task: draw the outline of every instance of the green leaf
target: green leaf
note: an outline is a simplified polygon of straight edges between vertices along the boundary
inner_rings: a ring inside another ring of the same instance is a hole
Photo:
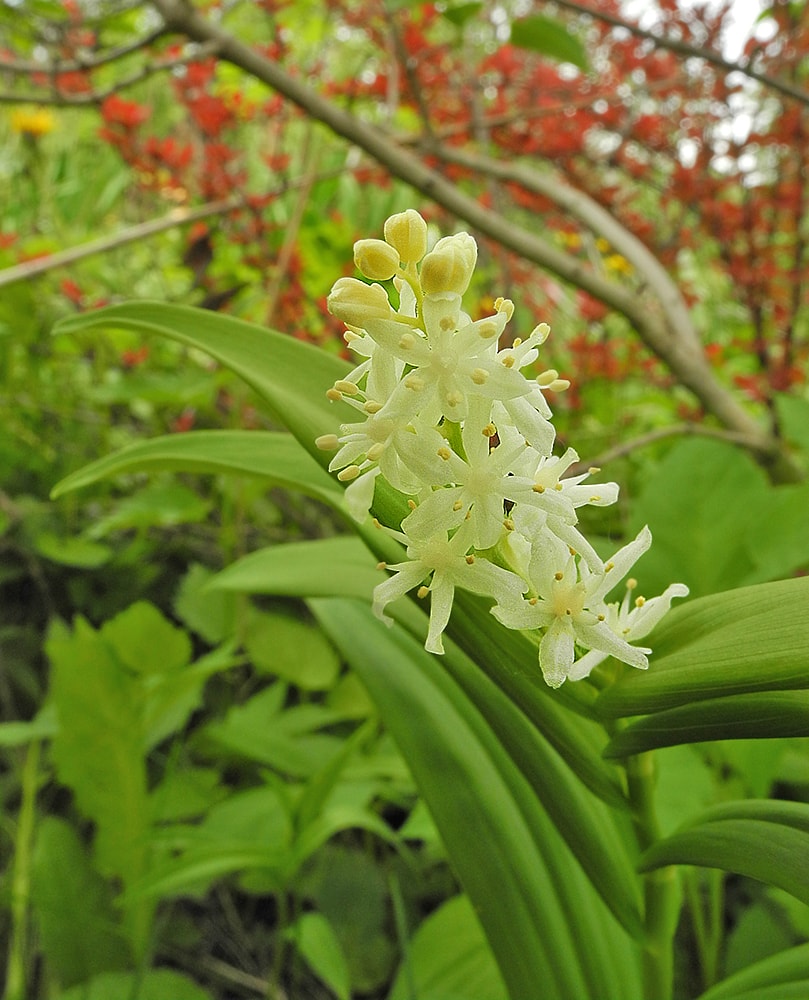
[[[421,1000],[507,1000],[506,988],[467,896],[459,895],[448,900],[422,922],[414,935],[387,1000],[410,1000],[415,995]]]
[[[58,725],[53,705],[49,704],[40,710],[32,720],[24,722],[6,722],[0,723],[0,747],[12,747],[23,746],[35,740],[49,739],[58,731]]]
[[[83,982],[99,972],[125,969],[132,964],[132,956],[118,923],[106,882],[91,866],[85,849],[72,827],[61,818],[46,816],[39,825],[32,860],[31,900],[39,931],[39,939],[50,969],[64,988]]]
[[[245,431],[200,431],[164,436],[133,444],[100,459],[69,475],[54,487],[51,494],[53,498],[116,475],[168,470],[210,474],[242,474],[267,478],[271,484],[310,495],[334,506],[339,505],[343,490],[305,451],[290,434],[277,432]]]
[[[571,63],[583,71],[588,71],[589,63],[586,51],[580,40],[560,21],[540,15],[532,15],[514,21],[511,26],[511,44],[550,57],[556,61]]]
[[[698,1000],[792,1000],[800,1000],[809,995],[809,944],[803,944],[767,958],[748,967],[712,987],[700,996]]]
[[[545,1000],[618,995],[626,998],[638,996],[637,967],[633,950],[583,876],[568,864],[569,852],[537,803],[522,776],[471,702],[447,674],[442,663],[425,652],[416,641],[398,628],[386,629],[362,603],[336,600],[311,601],[314,612],[369,690],[401,750],[432,813],[455,868],[478,913],[509,990],[515,998],[532,996],[541,981]],[[362,635],[361,644],[350,638]]]
[[[145,334],[156,334],[199,349],[220,361],[255,389],[266,401],[279,423],[287,427],[323,465],[328,461],[316,448],[314,441],[316,437],[353,418],[355,412],[346,404],[328,402],[325,391],[349,370],[349,366],[323,350],[276,332],[216,312],[179,305],[144,301],[129,303],[68,317],[57,324],[54,334],[74,334],[100,328],[126,329]]]
[[[660,747],[717,740],[756,738],[798,737],[809,736],[809,691],[794,691],[763,692],[706,700],[655,713],[630,724],[614,736],[603,752],[607,758],[621,757]]]
[[[340,670],[340,662],[333,647],[316,625],[281,611],[269,612],[254,611],[250,616],[244,637],[245,648],[257,673],[270,674],[286,680],[307,691],[321,691],[329,689],[335,682]]]
[[[336,596],[356,597],[370,601],[372,590],[383,578],[376,568],[376,560],[359,538],[352,536],[338,536],[326,539],[282,544],[259,550],[236,561],[214,577],[209,584],[211,588],[251,593],[301,597]]]
[[[654,651],[649,672],[628,671],[599,697],[596,708],[605,718],[645,714],[703,700],[758,692],[808,689],[809,681],[809,577],[752,586],[695,600],[673,608],[648,640]]]
[[[175,614],[186,626],[212,645],[219,643],[234,634],[236,627],[236,599],[233,594],[225,594],[207,590],[207,586],[214,577],[214,572],[199,564],[192,564],[183,578],[174,599],[173,609]]]
[[[484,5],[480,2],[470,2],[458,4],[445,8],[441,12],[442,16],[444,17],[457,27],[462,28],[466,23],[477,15],[482,9]]]
[[[351,987],[347,959],[331,925],[324,915],[316,912],[308,912],[301,915],[285,932],[285,936],[294,943],[296,949],[319,978],[335,993],[339,1000],[351,1000]]]
[[[94,538],[101,538],[118,531],[137,530],[154,527],[167,527],[203,521],[209,513],[211,504],[189,488],[176,483],[150,483],[130,496],[119,500],[110,514],[94,522],[87,534]]]
[[[137,674],[171,674],[181,671],[189,662],[192,652],[190,639],[184,631],[171,624],[153,604],[140,600],[103,625],[101,634],[121,663]]]
[[[628,532],[630,537],[647,523],[654,538],[653,545],[632,570],[645,594],[661,593],[673,580],[688,584],[692,598],[736,587],[754,568],[746,539],[777,533],[778,527],[763,520],[759,515],[770,492],[765,474],[750,457],[737,448],[721,442],[703,439],[684,441],[672,448],[656,468],[632,506]],[[694,484],[698,484],[699,503],[694,502]]]
[[[169,969],[151,969],[144,972],[111,972],[101,974],[60,994],[60,1000],[111,1000],[117,998],[137,997],[137,1000],[181,1000],[214,1000],[210,994],[184,975]]]
[[[95,569],[107,563],[113,555],[113,550],[110,546],[79,537],[64,537],[48,532],[38,533],[34,540],[34,547],[39,554],[50,561],[61,565],[87,569]]]
[[[639,869],[645,871],[673,864],[684,864],[718,868],[747,876],[783,889],[805,903],[809,903],[809,872],[805,861],[809,851],[809,804],[766,800],[749,800],[723,804],[705,813],[688,827],[655,844],[642,856]]]

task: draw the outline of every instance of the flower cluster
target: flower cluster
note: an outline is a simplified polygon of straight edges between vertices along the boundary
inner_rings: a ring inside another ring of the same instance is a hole
[[[372,283],[346,277],[337,280],[328,299],[329,310],[346,325],[345,339],[360,363],[328,391],[330,399],[343,399],[356,409],[360,419],[318,439],[319,448],[336,451],[329,466],[347,486],[346,502],[358,521],[368,515],[378,475],[409,497],[410,510],[399,530],[387,529],[406,546],[407,560],[387,567],[394,574],[374,589],[374,610],[384,621],[387,604],[414,588],[431,599],[427,650],[440,654],[456,586],[494,599],[493,615],[508,628],[538,630],[540,667],[549,686],[584,677],[607,656],[646,669],[649,650],[629,643],[646,635],[687,587],[674,583],[659,598],[630,600],[635,581],[629,580],[623,604],[606,604],[606,597],[652,542],[648,527],[605,563],[577,527],[577,508],[616,502],[617,484],[587,484],[590,473],[564,475],[579,459],[574,449],[553,455],[555,433],[546,394],[562,391],[570,384],[550,369],[529,380],[522,370],[533,366],[550,328],[540,323],[526,339],[501,348],[498,341],[515,308],[510,300],[497,298],[492,315],[473,321],[461,307],[477,261],[477,244],[467,232],[440,239],[428,253],[427,223],[410,209],[386,220],[383,240],[367,239],[355,243],[355,265]],[[382,282],[391,280],[399,301],[395,309]]]

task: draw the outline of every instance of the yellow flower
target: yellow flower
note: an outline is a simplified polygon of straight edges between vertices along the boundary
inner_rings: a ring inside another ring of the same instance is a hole
[[[619,254],[614,253],[604,258],[604,265],[608,271],[625,274],[630,274],[634,271],[631,264],[626,258]]]
[[[53,114],[45,108],[35,108],[31,109],[19,108],[12,111],[10,117],[10,124],[13,131],[23,135],[35,137],[41,137],[51,132],[55,126],[55,120]]]

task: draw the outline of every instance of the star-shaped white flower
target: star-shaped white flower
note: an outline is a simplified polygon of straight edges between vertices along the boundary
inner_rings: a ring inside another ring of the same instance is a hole
[[[506,605],[498,604],[491,612],[507,627],[518,629],[544,629],[539,648],[540,667],[549,686],[557,688],[569,677],[574,665],[577,645],[589,650],[595,649],[640,669],[648,668],[647,654],[652,650],[633,646],[613,632],[608,624],[604,597],[651,544],[651,533],[644,527],[635,540],[617,552],[601,572],[595,572],[569,552],[561,541],[551,536],[542,544],[534,547],[529,568],[529,577],[535,596]]]
[[[408,561],[386,566],[395,573],[373,590],[373,611],[381,620],[391,623],[392,619],[384,613],[385,607],[392,601],[429,579],[429,583],[420,592],[420,596],[431,595],[430,622],[425,648],[432,653],[444,653],[442,635],[448,623],[456,586],[472,592],[494,597],[500,601],[510,601],[517,598],[528,586],[519,576],[471,554],[469,532],[464,526],[450,538],[445,530],[425,539],[406,539]]]

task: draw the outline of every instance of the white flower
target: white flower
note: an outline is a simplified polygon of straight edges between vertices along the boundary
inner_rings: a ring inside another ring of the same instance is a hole
[[[463,526],[450,539],[445,530],[425,539],[410,539],[401,535],[407,543],[408,561],[386,566],[396,574],[377,586],[373,595],[373,611],[380,619],[388,623],[393,621],[383,611],[389,603],[430,578],[430,583],[420,591],[420,596],[431,595],[430,622],[425,648],[432,653],[443,653],[442,634],[449,620],[455,588],[460,587],[474,593],[488,595],[501,600],[510,600],[517,597],[526,589],[526,585],[520,577],[483,559],[479,559],[469,552],[470,546],[469,532]]]
[[[643,638],[648,635],[669,610],[673,599],[687,596],[690,590],[686,585],[679,583],[670,584],[661,595],[650,599],[640,597],[632,598],[636,585],[635,579],[629,579],[626,585],[626,593],[621,603],[611,603],[606,606],[606,621],[614,633],[627,641]],[[592,650],[576,661],[569,675],[569,680],[579,680],[589,675],[595,667],[607,659],[608,654],[598,650]]]
[[[604,597],[651,544],[651,533],[645,527],[633,542],[619,550],[602,572],[593,572],[585,562],[577,560],[560,541],[551,536],[533,549],[529,572],[530,581],[536,596],[505,606],[500,604],[491,611],[507,627],[519,629],[545,629],[539,648],[540,667],[549,686],[557,688],[570,676],[573,669],[577,646],[602,652],[640,669],[647,669],[650,649],[631,646],[625,639],[616,635],[608,625]]]

